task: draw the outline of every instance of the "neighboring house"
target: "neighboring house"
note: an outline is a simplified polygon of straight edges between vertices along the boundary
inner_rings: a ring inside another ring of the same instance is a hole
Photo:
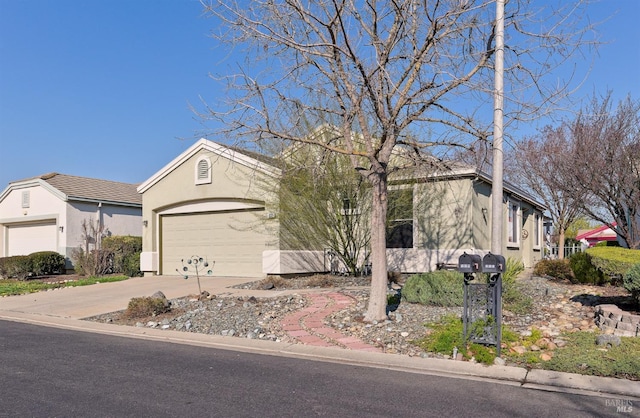
[[[618,235],[607,225],[603,225],[594,229],[586,230],[580,230],[576,236],[576,240],[582,243],[586,247],[592,247],[600,242],[609,241],[618,241]],[[615,227],[616,223],[611,224]]]
[[[326,252],[283,250],[280,245],[277,209],[268,206],[276,199],[264,188],[264,184],[279,181],[280,173],[275,160],[201,139],[138,187],[143,203],[143,252],[141,256],[141,270],[146,274],[179,275],[183,267],[182,260],[197,255],[215,263],[212,273],[217,276],[260,277],[269,274],[286,274],[327,271]],[[458,257],[465,251],[485,254],[490,247],[491,181],[487,174],[463,166],[445,172],[390,178],[389,199],[411,195],[405,209],[393,211],[399,219],[392,219],[387,252],[390,270],[406,272],[422,272],[436,269],[439,264],[457,264]],[[544,205],[505,181],[504,191],[505,235],[503,256],[521,259],[529,268],[542,258]]]
[[[140,236],[142,231],[141,215],[142,211],[141,197],[136,190],[137,185],[54,173],[51,173],[32,178],[11,182],[0,195],[0,256],[26,255],[38,251],[55,251],[67,257],[67,267],[72,268],[69,258],[72,249],[83,244],[82,221],[99,221],[104,228],[104,235],[125,235]]]

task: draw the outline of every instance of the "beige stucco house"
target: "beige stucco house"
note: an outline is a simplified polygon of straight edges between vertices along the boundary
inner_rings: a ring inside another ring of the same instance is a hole
[[[403,239],[388,244],[387,255],[390,270],[406,272],[422,272],[457,264],[459,256],[464,252],[485,255],[491,247],[491,176],[463,164],[455,164],[445,170],[431,171],[421,175],[419,169],[412,171],[411,176],[401,175],[391,179],[390,202],[394,193],[411,193],[413,203],[411,222],[404,222]],[[531,267],[543,257],[543,228],[545,205],[506,180],[503,185],[503,250],[501,255],[523,261],[526,267]]]
[[[136,190],[137,185],[55,173],[50,173],[36,177],[11,182],[0,195],[0,256],[26,255],[40,251],[55,251],[67,257],[67,268],[73,267],[68,258],[72,249],[83,244],[82,229],[82,221],[99,221],[104,227],[105,235],[125,235],[140,236],[142,229],[141,217],[142,207],[141,197]]]
[[[179,275],[183,265],[181,261],[197,255],[215,263],[212,273],[217,276],[260,277],[270,274],[285,274],[327,271],[326,254],[322,251],[297,251],[280,249],[277,202],[264,185],[279,181],[280,172],[274,160],[253,153],[224,146],[208,140],[201,139],[139,186],[143,204],[143,252],[141,256],[141,270],[148,275]],[[418,171],[390,178],[390,201],[396,194],[409,195],[412,204],[397,222],[398,227],[390,236],[387,253],[390,271],[421,272],[434,270],[440,265],[454,264],[463,252],[483,254],[490,248],[491,180],[489,176],[466,166],[456,164],[456,168],[422,174]],[[503,211],[505,216],[504,256],[520,259],[529,267],[542,257],[543,239],[542,231],[544,206],[513,185],[505,182]]]
[[[279,170],[254,156],[202,139],[196,143],[138,187],[138,192],[142,194],[143,210],[143,251],[141,255],[141,271],[147,274],[177,275],[182,268],[182,259],[198,256],[215,263],[213,269],[215,276],[258,277],[263,276],[263,252],[278,248],[277,233],[269,230],[268,223],[278,227],[273,214],[265,204],[270,200],[261,186],[262,182],[277,182]]]

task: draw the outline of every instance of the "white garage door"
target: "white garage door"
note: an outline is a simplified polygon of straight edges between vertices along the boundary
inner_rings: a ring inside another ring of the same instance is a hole
[[[8,256],[19,255],[26,255],[40,251],[58,251],[57,244],[57,232],[55,220],[39,222],[9,225],[7,229],[7,248]]]
[[[168,275],[177,275],[176,269],[181,270],[183,265],[181,260],[196,256],[203,257],[210,262],[215,261],[213,276],[232,277],[262,277],[262,254],[266,247],[267,235],[260,232],[260,224],[257,220],[262,211],[243,211],[241,212],[223,212],[180,215],[164,215],[161,219],[161,274]]]

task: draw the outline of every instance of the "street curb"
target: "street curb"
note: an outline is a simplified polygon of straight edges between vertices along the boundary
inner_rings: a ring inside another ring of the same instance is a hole
[[[109,324],[66,318],[0,310],[0,319],[36,325],[53,327],[76,331],[97,333],[107,335],[230,350],[257,354],[261,354],[378,368],[445,377],[489,381],[541,390],[577,393],[599,396],[623,396],[640,400],[640,386],[637,382],[620,379],[564,373],[545,370],[528,370],[524,368],[505,366],[487,366],[469,362],[350,350],[332,347],[323,347],[241,338]]]

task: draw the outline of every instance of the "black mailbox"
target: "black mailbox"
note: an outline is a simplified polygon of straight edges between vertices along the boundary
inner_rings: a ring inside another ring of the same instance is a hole
[[[482,260],[479,255],[471,254],[467,254],[465,253],[459,257],[458,267],[457,271],[464,273],[473,273],[481,271]]]
[[[500,273],[504,272],[506,264],[504,256],[488,253],[483,257],[482,264],[482,273]]]

